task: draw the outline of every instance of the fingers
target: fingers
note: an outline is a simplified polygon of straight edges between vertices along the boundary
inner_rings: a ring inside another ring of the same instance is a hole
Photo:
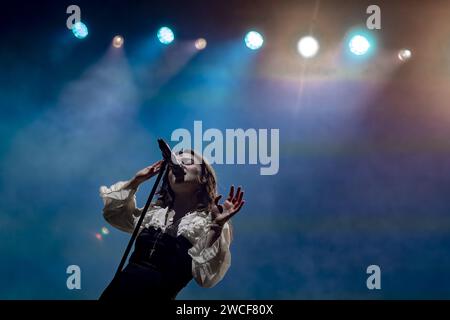
[[[236,192],[236,194],[234,198],[232,199],[232,203],[234,204],[238,202],[240,198],[241,199],[242,199],[241,190],[241,186],[239,186]]]
[[[228,201],[232,202],[233,204],[240,203],[242,200],[244,192],[243,191],[241,186],[238,187],[236,191],[236,194],[234,194],[234,185],[231,185],[229,194],[227,200]]]
[[[239,212],[245,203],[244,199],[243,201],[244,192],[241,186],[240,185],[237,189],[235,194],[234,185],[231,185],[229,194],[225,202],[225,208],[227,209],[228,215],[224,218],[227,220],[231,218],[233,216],[238,212]],[[221,194],[214,199],[215,204],[221,213],[223,212],[224,208],[222,205],[219,205],[219,199],[221,198]],[[230,203],[226,204],[228,203],[226,202],[232,202]]]
[[[237,202],[237,203],[241,203],[243,198],[244,192],[242,191],[239,196]]]
[[[212,211],[213,217],[214,218],[216,217],[218,213],[222,213],[223,211],[223,206],[219,204],[219,200],[220,200],[222,196],[221,195],[217,195],[214,200],[215,206]]]
[[[161,161],[156,162],[153,164],[143,168],[144,169],[139,170],[135,175],[140,181],[144,181],[152,177],[157,173],[159,172],[163,163],[163,160],[159,160]]]
[[[220,195],[216,197],[215,200],[215,204],[221,214],[223,211],[223,206],[219,204],[219,200],[221,199],[222,195]]]
[[[158,161],[156,164],[155,162],[155,166],[159,168],[160,166],[161,168],[161,164],[162,165],[164,161],[162,160]]]
[[[233,205],[233,209],[230,218],[235,214],[241,209],[245,202],[243,199],[244,192],[241,187],[240,185],[236,191],[236,193],[234,196],[231,201]]]
[[[242,197],[241,186],[239,186],[237,190],[235,198],[235,202],[238,202],[239,198]]]
[[[234,213],[235,215],[239,210],[240,212],[240,210],[243,206],[245,203],[245,201],[241,201],[239,204],[239,205]]]
[[[229,194],[227,200],[232,201],[234,192],[234,185],[231,185]]]
[[[245,203],[245,201],[241,201],[241,202],[236,204],[233,210],[227,218],[227,220],[232,218],[234,215],[238,213]]]
[[[161,168],[163,161],[164,160],[161,160],[159,161],[154,164],[148,167],[153,171],[157,171]]]
[[[163,160],[160,160],[156,162],[149,166],[149,167],[156,166],[160,166],[163,162]]]
[[[222,196],[223,195],[218,195],[215,199],[214,201],[217,206],[220,199]]]

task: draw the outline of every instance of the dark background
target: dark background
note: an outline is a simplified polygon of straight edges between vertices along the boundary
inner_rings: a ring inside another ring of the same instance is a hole
[[[53,1],[20,1],[1,5],[0,72],[0,299],[96,299],[111,279],[130,236],[109,226],[103,221],[98,187],[131,178],[136,171],[159,159],[156,137],[168,139],[176,128],[193,129],[193,120],[202,120],[204,128],[280,129],[280,170],[276,176],[260,176],[259,165],[216,165],[220,193],[226,193],[231,183],[245,186],[247,205],[233,220],[232,265],[224,279],[212,289],[200,288],[193,280],[177,298],[183,299],[406,299],[450,298],[450,227],[448,194],[450,190],[450,111],[449,107],[450,47],[449,1],[326,1]],[[372,3],[382,7],[382,29],[372,32],[377,40],[376,53],[367,60],[354,62],[345,53],[345,38],[351,28],[363,27],[367,18],[366,9]],[[89,27],[89,37],[79,41],[66,27],[66,8],[73,3],[81,7],[81,18]],[[320,55],[306,62],[296,53],[297,38],[311,32],[320,40]],[[252,52],[243,46],[243,35],[254,28],[266,37],[262,50]],[[366,286],[366,267],[372,264],[381,266],[382,290],[369,291]],[[66,286],[66,268],[73,263],[82,269],[82,289],[70,291]],[[156,41],[155,32],[162,25],[172,26],[177,36],[174,44],[165,48]],[[143,207],[152,184],[146,182],[137,193],[138,205]],[[411,61],[400,63],[396,51],[406,46],[414,52]],[[207,49],[197,52],[192,50],[192,41],[199,37],[207,38]],[[114,35],[122,34],[126,41],[121,51],[110,47]],[[95,236],[105,225],[111,232],[100,240]]]

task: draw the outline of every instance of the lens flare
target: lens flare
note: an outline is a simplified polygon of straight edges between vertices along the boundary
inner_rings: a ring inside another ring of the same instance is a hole
[[[303,57],[308,58],[314,57],[317,53],[319,49],[319,44],[317,40],[313,37],[311,36],[308,36],[301,38],[298,43],[297,46],[298,51]]]
[[[159,29],[157,33],[158,40],[163,44],[167,45],[173,42],[175,38],[175,36],[173,32],[170,28],[166,27],[163,27]]]
[[[349,47],[351,52],[356,55],[360,56],[366,54],[371,46],[367,38],[361,35],[356,35],[351,38],[351,39],[349,43]]]
[[[264,40],[262,35],[258,32],[254,31],[251,31],[247,33],[244,39],[245,43],[248,48],[252,50],[256,50],[262,47]]]
[[[79,21],[73,25],[71,29],[74,35],[79,39],[84,39],[88,34],[88,29],[86,25],[83,22]]]
[[[201,50],[205,49],[206,48],[207,42],[204,38],[200,38],[195,41],[195,45],[196,49]]]
[[[123,46],[124,40],[123,36],[117,35],[113,38],[112,44],[115,48],[119,48]]]
[[[398,56],[399,59],[404,62],[408,60],[412,57],[412,53],[411,50],[407,49],[403,49],[399,51]]]

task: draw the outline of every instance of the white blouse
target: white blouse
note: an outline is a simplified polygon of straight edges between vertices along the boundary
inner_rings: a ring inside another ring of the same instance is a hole
[[[231,264],[231,256],[229,247],[231,242],[231,233],[229,224],[225,223],[220,237],[209,247],[207,247],[207,236],[210,229],[211,221],[211,214],[200,211],[193,211],[182,217],[178,225],[177,236],[182,235],[190,241],[193,246],[188,250],[188,254],[192,257],[192,275],[196,281],[200,286],[210,288],[217,284],[224,276]],[[102,185],[99,191],[104,203],[103,214],[106,221],[113,226],[125,232],[132,233],[144,208],[136,208],[136,198],[135,194],[138,189],[128,188],[123,188],[127,181],[120,181],[108,187]],[[168,207],[164,208],[151,204],[145,216],[139,232],[148,226],[159,227],[164,231],[173,223],[174,210],[168,210]],[[164,225],[167,217],[168,224]]]

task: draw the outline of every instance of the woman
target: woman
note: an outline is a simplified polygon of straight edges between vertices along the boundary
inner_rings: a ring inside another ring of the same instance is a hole
[[[192,278],[202,287],[214,287],[223,277],[231,264],[231,257],[229,247],[232,240],[232,231],[230,218],[240,210],[244,204],[241,186],[234,194],[234,186],[230,188],[229,196],[222,205],[218,203],[222,195],[217,195],[216,176],[214,170],[203,158],[193,151],[189,150],[177,153],[185,173],[184,178],[176,179],[171,170],[166,171],[156,203],[150,205],[139,231],[134,250],[128,264],[120,274],[114,278],[99,299],[127,299],[145,298],[174,299],[181,289],[187,285]],[[100,194],[104,201],[103,216],[112,226],[131,234],[144,208],[137,208],[135,194],[140,184],[158,173],[163,161],[159,161],[137,172],[134,178],[128,181],[119,181],[108,188],[104,186],[100,187]]]

